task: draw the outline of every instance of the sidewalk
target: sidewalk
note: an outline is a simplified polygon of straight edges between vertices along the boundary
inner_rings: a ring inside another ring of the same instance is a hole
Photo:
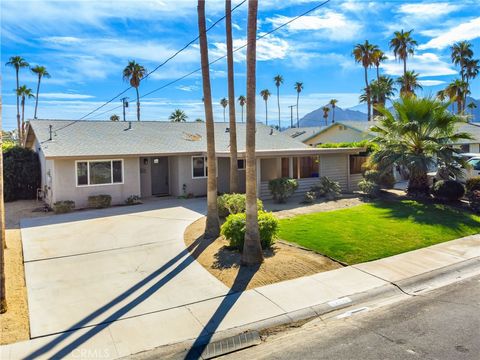
[[[383,259],[266,286],[242,292],[231,292],[225,296],[219,296],[148,314],[126,318],[108,324],[100,324],[75,331],[48,336],[0,347],[0,359],[5,360],[62,357],[81,359],[92,358],[113,359],[167,345],[182,343],[184,349],[193,343],[198,345],[220,337],[237,334],[248,329],[259,329],[306,318],[342,308],[373,297],[400,291],[418,293],[430,287],[440,286],[444,282],[480,273],[480,234],[463,238]]]

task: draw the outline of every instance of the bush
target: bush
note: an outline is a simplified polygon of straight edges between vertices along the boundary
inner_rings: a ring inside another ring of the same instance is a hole
[[[358,183],[359,190],[360,189],[367,197],[372,198],[378,197],[380,193],[380,187],[374,182],[365,178]]]
[[[41,187],[40,174],[40,165],[38,155],[31,150],[17,146],[7,148],[3,153],[4,188],[4,197],[5,201],[36,199],[37,193],[37,189]]]
[[[438,199],[445,201],[457,201],[463,197],[465,193],[465,188],[460,182],[453,180],[438,180],[433,186],[432,192],[434,196]]]
[[[269,189],[272,195],[274,200],[279,203],[285,203],[288,198],[293,195],[293,194],[298,187],[298,180],[284,177],[270,180],[269,185]]]
[[[234,248],[240,251],[243,251],[243,247],[245,234],[246,214],[244,213],[239,213],[237,214],[233,214],[228,216],[225,223],[221,226],[221,233],[230,243],[230,247]],[[265,249],[271,247],[277,236],[279,224],[278,220],[272,213],[261,211],[258,214],[259,229],[262,249]]]
[[[467,194],[476,190],[480,190],[480,176],[476,177],[474,177],[467,180],[466,183],[466,188]]]
[[[376,184],[382,187],[389,188],[393,188],[393,187],[395,183],[395,179],[392,171],[381,172],[381,171],[373,169],[369,170],[366,170],[364,174],[364,178],[368,181],[374,182]]]
[[[476,213],[480,213],[480,190],[474,190],[470,192],[469,191],[468,196],[469,204],[472,211]]]
[[[126,204],[129,205],[133,205],[142,204],[142,202],[140,196],[136,195],[130,195],[125,201]]]
[[[220,217],[224,218],[231,214],[244,213],[246,210],[246,194],[240,194],[234,193],[232,194],[225,194],[217,197],[218,211]],[[258,212],[263,211],[263,202],[259,199],[257,199],[257,208]]]
[[[340,195],[341,191],[341,187],[339,183],[330,179],[327,177],[321,177],[318,183],[311,188],[311,192],[315,192],[317,197],[325,197],[328,199],[335,199]]]
[[[316,193],[313,191],[309,191],[305,193],[303,203],[308,204],[309,204],[313,203],[316,197]]]
[[[68,213],[74,210],[75,206],[75,202],[71,200],[66,200],[64,201],[58,201],[53,204],[53,209],[56,215],[57,214]]]
[[[98,195],[94,196],[89,196],[88,199],[88,207],[97,209],[110,207],[111,205],[111,201],[112,199],[110,195]]]

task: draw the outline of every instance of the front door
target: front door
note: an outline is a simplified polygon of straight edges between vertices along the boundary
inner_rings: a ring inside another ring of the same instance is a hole
[[[168,172],[168,157],[159,157],[157,158],[152,158],[151,169],[152,191],[152,195],[169,195],[169,185],[168,181],[169,177]]]

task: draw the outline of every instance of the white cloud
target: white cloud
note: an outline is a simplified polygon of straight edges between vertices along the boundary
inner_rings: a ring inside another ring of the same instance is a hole
[[[85,99],[94,98],[94,96],[85,94],[65,93],[40,93],[40,97],[42,98],[51,99]]]
[[[401,4],[399,8],[398,7],[398,12],[406,15],[430,19],[446,15],[461,8],[462,6],[458,4],[454,4],[442,2],[432,3],[413,3]]]
[[[176,86],[176,89],[187,92],[190,92],[195,91],[199,89],[199,87],[195,85],[178,85],[180,86]]]
[[[232,22],[232,28],[233,28],[240,31],[241,30],[242,30],[241,26],[237,24]]]
[[[317,37],[326,38],[332,41],[347,41],[358,37],[359,33],[363,28],[362,24],[355,20],[346,17],[344,14],[328,10],[321,13],[316,13],[313,15],[308,15],[297,21],[295,21],[286,26],[287,30],[291,32],[304,31],[310,31],[313,36]],[[267,18],[266,20],[276,27],[294,18],[293,17],[278,15],[272,18]]]
[[[426,43],[421,45],[418,47],[420,50],[425,49],[442,49],[447,47],[451,45],[455,42],[465,40],[471,40],[480,37],[480,16],[469,21],[453,27],[443,32]]]
[[[289,49],[289,45],[288,41],[272,35],[269,35],[257,41],[257,61],[265,61],[277,59],[284,59],[287,55]],[[226,55],[226,44],[223,42],[215,42],[211,45],[215,48],[210,51],[212,59]],[[237,62],[245,61],[246,57],[246,46],[240,50],[234,53],[234,60]],[[246,38],[241,39],[233,39],[233,46],[234,49],[240,48],[246,44]]]
[[[437,80],[418,80],[419,84],[424,87],[435,86],[439,85],[447,83],[445,82],[447,81]]]
[[[432,76],[453,75],[458,73],[449,62],[442,61],[439,56],[433,53],[424,53],[422,54],[418,54],[411,58],[407,59],[407,66],[408,70],[413,70],[421,75],[421,77]],[[389,75],[398,76],[403,75],[403,63],[395,60],[392,54],[388,55],[389,60],[384,63],[382,67],[384,72]]]

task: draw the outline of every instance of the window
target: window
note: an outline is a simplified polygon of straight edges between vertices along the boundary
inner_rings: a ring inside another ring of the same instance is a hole
[[[91,161],[77,161],[76,166],[77,186],[99,185],[123,183],[123,160],[93,160]]]
[[[237,166],[238,170],[245,170],[245,159],[238,159],[237,162]]]
[[[192,157],[192,177],[195,178],[202,178],[207,176],[208,174],[206,157]]]
[[[472,159],[467,162],[472,166],[474,170],[479,171],[480,169],[480,160],[476,159]]]
[[[362,173],[362,167],[364,163],[368,160],[368,156],[356,155],[350,155],[350,174],[358,174]]]

